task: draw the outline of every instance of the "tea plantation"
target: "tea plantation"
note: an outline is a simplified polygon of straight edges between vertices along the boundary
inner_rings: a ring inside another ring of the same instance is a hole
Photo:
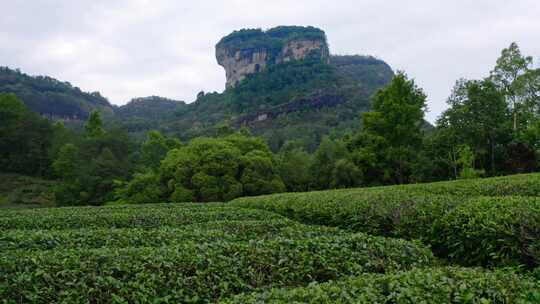
[[[0,303],[483,303],[540,303],[540,174],[416,185],[281,194],[237,199],[229,203],[128,205],[101,207],[77,207],[22,210],[6,208],[0,212]]]

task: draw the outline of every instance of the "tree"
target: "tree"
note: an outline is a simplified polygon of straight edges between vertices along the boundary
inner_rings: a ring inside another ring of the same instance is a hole
[[[117,192],[124,201],[140,201],[149,197],[160,197],[167,201],[180,202],[199,201],[203,202],[212,201],[227,201],[243,195],[257,195],[284,191],[285,187],[277,172],[277,168],[272,154],[265,143],[261,139],[238,132],[228,136],[217,138],[195,138],[186,145],[171,149],[162,161],[155,173],[147,172],[143,175],[139,175]],[[142,189],[141,181],[150,181],[147,189]],[[135,189],[145,195],[139,195],[131,189]]]
[[[503,149],[505,144],[509,141],[510,132],[509,117],[504,97],[498,90],[496,85],[489,79],[480,81],[476,80],[472,81],[462,80],[457,82],[448,101],[450,108],[443,113],[437,122],[438,131],[447,134],[446,138],[451,142],[448,154],[455,163],[459,145],[466,145],[472,148],[475,158],[480,161],[475,165],[481,169],[490,168],[491,174],[495,174],[497,167],[497,157]]]
[[[311,171],[313,178],[313,185],[315,189],[329,189],[339,186],[336,182],[334,177],[336,164],[340,159],[346,159],[349,155],[345,143],[338,141],[334,141],[327,137],[324,137],[319,147],[314,154]]]
[[[61,147],[59,151],[56,159],[53,163],[52,166],[54,174],[59,177],[66,181],[72,180],[77,177],[77,172],[79,165],[79,150],[74,144],[68,143]]]
[[[278,174],[272,155],[265,151],[257,150],[253,150],[240,157],[241,176],[240,181],[242,183],[243,195],[249,196],[282,192],[286,190],[285,186]]]
[[[523,56],[517,44],[514,41],[510,46],[502,51],[501,55],[498,59],[495,67],[491,74],[491,79],[498,87],[506,99],[511,112],[513,120],[512,127],[515,135],[525,127],[532,117],[532,107],[538,107],[538,89],[537,85],[540,77],[536,71],[531,69],[533,62],[532,56]]]
[[[47,152],[51,144],[51,140],[53,133],[52,127],[49,121],[30,111],[16,95],[12,94],[0,94],[0,167],[2,171],[41,176],[48,174],[51,161]]]
[[[413,164],[422,146],[423,133],[421,128],[423,123],[424,112],[426,108],[426,96],[420,88],[402,72],[399,72],[388,86],[378,91],[373,98],[372,110],[363,114],[363,129],[355,138],[349,146],[355,154],[356,163],[361,168],[367,166],[364,170],[372,171],[372,178],[381,182],[402,184],[409,181]]]
[[[55,194],[59,205],[101,205],[114,199],[114,190],[119,181],[126,180],[131,173],[132,167],[131,152],[133,146],[126,133],[115,129],[105,131],[101,125],[101,119],[95,111],[88,120],[86,124],[85,136],[72,143],[66,144],[60,148],[53,166],[55,173],[62,178],[61,185],[56,188]]]
[[[305,151],[301,146],[297,146],[294,142],[289,141],[283,145],[277,157],[278,169],[279,174],[289,192],[308,191],[312,182],[312,177],[310,173],[310,169],[313,161],[311,155]]]
[[[98,138],[104,135],[105,132],[103,128],[103,124],[100,113],[95,110],[91,112],[89,117],[85,125],[85,136],[88,138]]]
[[[476,170],[474,168],[474,164],[475,160],[473,150],[467,145],[460,145],[458,148],[458,159],[456,160],[456,164],[461,167],[459,175],[459,179],[467,179],[476,178],[482,175],[484,171]]]
[[[172,138],[168,138],[164,136],[158,131],[149,131],[146,139],[141,146],[141,160],[143,165],[151,169],[156,169],[159,167],[160,163],[165,157],[168,151],[177,148],[181,147],[181,142],[177,139]]]

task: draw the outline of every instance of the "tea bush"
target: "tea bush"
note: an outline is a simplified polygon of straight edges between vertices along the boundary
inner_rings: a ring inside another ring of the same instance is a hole
[[[417,185],[323,191],[315,192],[281,194],[235,199],[230,205],[237,207],[272,211],[307,224],[323,225],[338,227],[351,231],[409,239],[419,239],[425,243],[433,246],[437,255],[448,259],[454,263],[469,266],[507,266],[524,265],[530,268],[540,264],[540,199],[532,196],[540,185],[539,174],[528,174],[509,177]],[[480,196],[480,194],[499,195],[491,197]],[[523,196],[510,196],[510,194],[523,194]]]
[[[150,247],[173,246],[189,241],[209,242],[224,241],[236,242],[254,240],[266,240],[276,238],[301,239],[322,236],[330,236],[345,235],[346,233],[335,228],[308,226],[297,224],[289,220],[281,219],[273,219],[266,221],[218,221],[187,225],[180,227],[165,227],[148,229],[138,228],[128,228],[112,229],[108,228],[92,229],[46,230],[8,230],[0,234],[0,253],[12,250],[32,250],[114,248],[137,247]]]
[[[498,266],[503,265],[514,265],[523,264],[532,267],[540,265],[540,198],[508,197],[492,197],[488,198],[481,198],[458,207],[452,210],[434,224],[434,231],[430,242],[433,246],[435,251],[447,255],[451,262],[467,265]]]
[[[273,213],[255,210],[217,206],[185,208],[180,205],[171,206],[163,205],[159,205],[151,207],[121,208],[116,207],[90,208],[62,208],[42,210],[34,210],[15,212],[0,217],[0,229],[67,229],[90,228],[157,228],[165,226],[176,227],[196,223],[201,223],[219,220],[265,220],[282,218],[282,216]]]
[[[221,302],[229,304],[240,303],[342,303],[385,303],[402,304],[427,303],[540,303],[540,282],[511,273],[502,271],[492,272],[476,269],[446,267],[442,268],[415,269],[410,271],[391,274],[369,274],[321,284],[312,284],[306,287],[291,289],[272,289],[264,292],[239,295]]]
[[[0,298],[16,302],[46,303],[57,302],[77,303],[91,301],[96,303],[127,302],[152,302],[193,303],[210,302],[239,293],[276,286],[304,286],[312,282],[320,282],[368,272],[383,273],[435,265],[435,261],[428,249],[414,242],[355,234],[346,236],[324,236],[298,240],[281,238],[270,240],[242,242],[218,241],[211,242],[187,241],[170,246],[157,247],[82,249],[68,249],[33,251],[12,250],[3,252],[0,257]]]

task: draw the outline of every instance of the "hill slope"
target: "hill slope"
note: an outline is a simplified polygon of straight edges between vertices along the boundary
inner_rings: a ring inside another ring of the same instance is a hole
[[[14,93],[32,110],[46,117],[68,121],[76,121],[85,120],[92,110],[98,110],[109,116],[113,115],[113,106],[98,92],[88,93],[81,91],[78,87],[74,87],[68,82],[63,82],[47,76],[30,76],[19,71],[4,67],[0,67],[0,93]]]
[[[201,96],[195,101],[176,113],[173,119],[161,126],[162,130],[186,139],[198,136],[215,134],[217,124],[225,122],[234,127],[247,126],[256,134],[265,138],[273,150],[277,150],[287,140],[296,140],[309,149],[315,149],[323,136],[330,134],[340,135],[360,127],[360,113],[370,109],[370,98],[375,91],[388,83],[394,75],[390,67],[381,60],[366,56],[331,56],[329,64],[317,58],[309,58],[272,65],[260,72],[249,75],[234,87],[230,87],[222,93],[212,93]]]
[[[281,26],[267,31],[255,30],[244,30],[236,31],[225,37],[216,46],[217,62],[225,68],[227,76],[226,90],[221,93],[198,94],[196,101],[189,104],[154,96],[134,99],[126,105],[119,107],[113,106],[98,93],[86,93],[66,82],[43,76],[34,77],[8,68],[0,68],[0,92],[16,93],[32,110],[46,117],[68,121],[81,121],[86,119],[90,111],[98,110],[105,114],[106,121],[115,122],[133,135],[141,138],[148,130],[157,129],[169,135],[175,135],[185,140],[198,136],[215,135],[218,128],[225,124],[235,128],[246,126],[254,133],[265,138],[274,152],[287,141],[294,140],[310,150],[314,150],[325,135],[340,136],[360,127],[360,113],[370,109],[370,98],[375,91],[388,83],[394,75],[392,69],[383,61],[370,56],[335,56],[330,54],[324,31],[313,27]]]

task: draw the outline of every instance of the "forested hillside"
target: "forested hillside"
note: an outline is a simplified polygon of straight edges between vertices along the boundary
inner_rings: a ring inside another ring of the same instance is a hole
[[[93,204],[100,205],[107,202],[200,201],[230,200],[240,196],[264,194],[287,191],[303,191],[410,183],[534,172],[539,169],[539,112],[540,72],[533,67],[532,57],[522,55],[517,44],[511,44],[501,54],[489,76],[479,80],[459,80],[448,100],[449,107],[440,117],[435,127],[426,132],[424,117],[427,97],[421,88],[403,72],[398,73],[379,91],[356,80],[367,76],[360,70],[387,66],[371,57],[335,57],[332,66],[313,57],[274,65],[248,76],[236,86],[221,93],[199,94],[196,102],[190,104],[154,97],[137,99],[117,110],[117,120],[108,120],[98,111],[91,112],[82,130],[74,130],[52,122],[33,112],[14,94],[0,94],[0,116],[4,123],[0,127],[0,138],[2,171],[57,179],[61,182],[55,187],[56,203],[63,205]]]
[[[30,76],[19,71],[11,69],[7,67],[0,67],[0,93],[14,93],[33,111],[38,113],[43,116],[54,120],[73,121],[84,121],[88,117],[90,112],[94,110],[98,110],[108,117],[112,117],[114,109],[107,99],[101,96],[99,92],[87,93],[82,91],[77,87],[72,86],[69,82],[63,82],[48,76]]]
[[[274,65],[259,73],[250,75],[236,86],[221,93],[209,93],[199,96],[195,102],[178,111],[170,121],[163,124],[161,130],[166,133],[178,136],[183,139],[206,135],[216,135],[216,128],[224,124],[235,128],[246,126],[255,134],[263,137],[269,144],[272,150],[277,151],[286,141],[295,141],[312,152],[316,148],[324,136],[332,134],[335,138],[360,127],[359,114],[370,109],[370,97],[376,90],[389,82],[394,74],[387,64],[373,57],[353,56],[332,56],[330,65],[316,58],[311,58]]]

